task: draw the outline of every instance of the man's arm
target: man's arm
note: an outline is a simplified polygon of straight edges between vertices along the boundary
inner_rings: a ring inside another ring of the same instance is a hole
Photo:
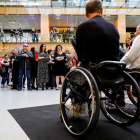
[[[121,60],[121,62],[125,62],[127,66],[128,64],[129,66],[129,64],[140,56],[140,40],[139,42],[140,38],[140,34],[138,37],[136,37],[134,42],[130,50],[130,51],[127,52]]]
[[[81,38],[82,40],[81,35],[81,30],[79,25],[76,32],[76,51],[78,56],[78,60],[81,61],[82,59],[82,43]]]

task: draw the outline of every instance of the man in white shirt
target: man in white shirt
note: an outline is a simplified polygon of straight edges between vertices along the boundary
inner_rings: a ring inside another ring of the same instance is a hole
[[[120,61],[126,63],[128,69],[132,69],[137,68],[135,69],[140,69],[140,25],[138,25],[136,29],[136,38],[134,40],[131,48],[124,56]]]

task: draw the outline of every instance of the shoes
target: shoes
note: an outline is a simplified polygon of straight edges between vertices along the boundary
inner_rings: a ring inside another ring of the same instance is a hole
[[[23,85],[23,88],[25,88],[25,85]]]
[[[75,105],[69,104],[64,105],[66,106],[66,108],[70,110],[73,115],[79,115],[80,111],[80,105],[76,104]]]
[[[48,87],[45,88],[48,89]]]
[[[12,87],[10,88],[12,89],[16,89],[18,88]]]
[[[53,89],[53,87],[50,88]]]
[[[30,87],[29,86],[28,90],[32,91],[32,88]]]
[[[6,88],[10,87],[8,86],[7,84]]]
[[[1,88],[5,88],[5,85],[2,85]]]
[[[82,114],[85,114],[86,106],[86,104],[84,103],[82,104],[81,104],[80,108],[80,112],[78,113]]]
[[[21,91],[23,89],[19,88],[18,87],[18,91]]]

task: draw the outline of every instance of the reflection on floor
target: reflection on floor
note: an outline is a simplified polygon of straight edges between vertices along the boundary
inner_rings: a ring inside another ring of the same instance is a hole
[[[0,129],[0,140],[29,140],[29,139],[25,133],[14,119],[10,114],[8,111],[9,110],[14,109],[31,107],[42,106],[46,105],[59,104],[59,100],[60,90],[56,91],[55,89],[51,90],[52,89],[42,91],[40,88],[37,92],[36,90],[29,91],[26,89],[21,90],[23,91],[12,90],[9,88],[0,88]]]

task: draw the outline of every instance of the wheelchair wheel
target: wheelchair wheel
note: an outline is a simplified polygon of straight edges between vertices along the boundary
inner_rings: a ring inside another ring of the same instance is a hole
[[[82,68],[80,69],[73,69],[75,70],[69,72],[65,78],[61,89],[60,100],[60,109],[63,121],[67,129],[72,135],[77,136],[85,136],[89,134],[93,129],[96,125],[98,121],[100,109],[99,92],[97,85],[93,77],[86,69]]]
[[[106,118],[113,123],[122,127],[127,127],[135,123],[137,120],[139,116],[140,110],[140,90],[138,85],[131,75],[125,72],[123,72],[124,78],[124,82],[116,87],[112,88],[109,88],[101,91],[100,94],[101,105],[101,109]]]

